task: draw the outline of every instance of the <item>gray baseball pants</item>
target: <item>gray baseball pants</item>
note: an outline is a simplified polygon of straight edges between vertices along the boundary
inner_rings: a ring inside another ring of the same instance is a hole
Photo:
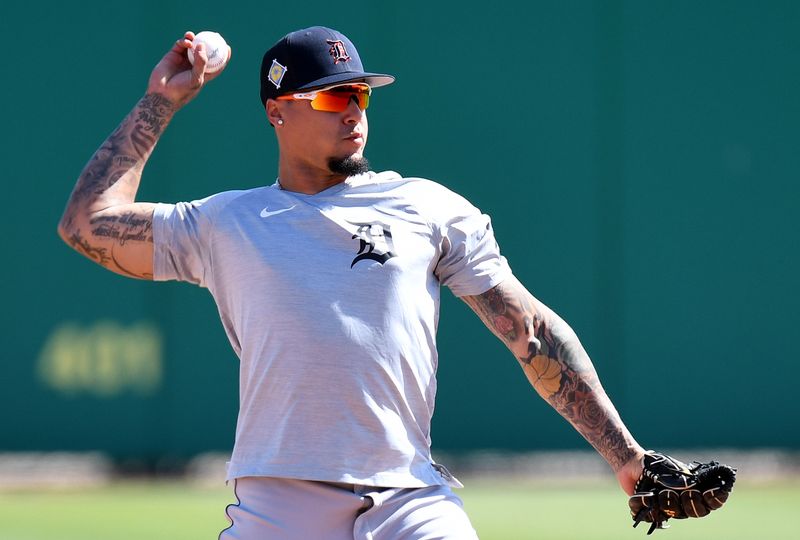
[[[462,501],[446,486],[435,486],[420,488],[386,488],[269,477],[246,477],[235,480],[234,491],[238,502],[228,506],[226,512],[232,524],[220,534],[219,540],[477,540],[477,535],[463,509]]]

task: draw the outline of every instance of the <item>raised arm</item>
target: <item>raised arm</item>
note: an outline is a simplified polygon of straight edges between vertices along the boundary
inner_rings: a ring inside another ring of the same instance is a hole
[[[512,277],[481,295],[469,296],[462,298],[478,315],[492,332],[505,343],[517,359],[534,389],[580,432],[583,437],[597,450],[613,469],[622,488],[629,494],[633,493],[633,487],[641,472],[641,458],[644,451],[625,426],[611,401],[603,389],[590,359],[573,330],[555,313],[531,295],[517,279]]]
[[[193,48],[194,33],[188,31],[160,61],[151,73],[146,93],[116,129],[103,143],[84,168],[73,190],[58,226],[58,233],[64,241],[78,252],[108,269],[126,276],[144,279],[153,279],[153,248],[152,225],[154,204],[135,201],[143,169],[162,133],[177,110],[191,100],[209,80],[220,73],[204,74],[207,56],[202,44],[196,45],[194,67],[189,63],[186,50]]]

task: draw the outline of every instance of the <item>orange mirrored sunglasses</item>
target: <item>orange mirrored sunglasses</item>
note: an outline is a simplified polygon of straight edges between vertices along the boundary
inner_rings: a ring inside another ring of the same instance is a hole
[[[358,106],[362,111],[367,109],[371,92],[371,88],[365,84],[345,84],[326,88],[306,93],[296,93],[279,96],[275,99],[282,100],[310,100],[312,109],[319,111],[330,112],[343,112],[348,108],[351,101],[355,100]]]

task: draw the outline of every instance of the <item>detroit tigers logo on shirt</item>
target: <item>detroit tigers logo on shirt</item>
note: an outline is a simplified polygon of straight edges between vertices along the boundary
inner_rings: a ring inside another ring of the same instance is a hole
[[[359,240],[359,248],[356,256],[351,263],[351,269],[359,262],[366,260],[373,260],[383,265],[390,259],[396,256],[392,240],[392,236],[388,225],[356,223],[357,229],[356,233],[351,238]]]
[[[329,52],[334,60],[334,64],[338,64],[340,62],[346,62],[351,59],[346,50],[344,43],[340,40],[326,40],[327,43],[331,45]]]

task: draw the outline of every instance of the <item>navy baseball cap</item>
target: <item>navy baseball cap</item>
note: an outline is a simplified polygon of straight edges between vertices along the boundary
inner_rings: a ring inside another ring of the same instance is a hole
[[[390,75],[365,72],[357,50],[351,41],[338,31],[323,26],[316,26],[291,32],[282,38],[263,55],[260,73],[260,91],[262,104],[281,95],[300,91],[311,90],[348,82],[363,82],[373,87],[385,86],[394,82],[395,78]]]

